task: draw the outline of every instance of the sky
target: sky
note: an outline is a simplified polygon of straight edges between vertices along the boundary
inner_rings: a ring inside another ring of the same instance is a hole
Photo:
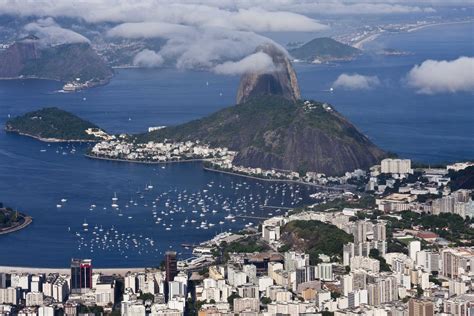
[[[374,16],[381,17],[395,15],[433,15],[446,6],[465,7],[472,12],[474,5],[472,0],[291,0],[172,0],[0,0],[0,14],[34,18],[22,28],[23,34],[35,34],[47,45],[63,43],[90,42],[87,38],[71,29],[61,26],[57,21],[63,17],[75,18],[80,23],[106,25],[102,35],[111,39],[166,39],[166,44],[158,51],[144,49],[133,58],[133,64],[142,67],[160,67],[171,59],[179,69],[207,69],[221,74],[236,75],[252,69],[272,72],[275,68],[268,55],[261,52],[256,53],[256,48],[265,43],[277,44],[271,39],[271,34],[286,33],[309,33],[315,36],[331,29],[332,25],[324,17],[331,16],[358,18]],[[439,78],[437,85],[427,87],[425,78],[432,76],[436,78],[440,77],[438,69],[446,71],[458,71],[467,65],[467,69],[472,66],[472,58],[455,61],[428,61],[415,67],[407,76],[407,83],[422,93],[435,93],[443,90],[448,83]],[[378,78],[369,78],[354,74],[344,74],[333,84],[339,88],[352,89],[370,89],[379,84]],[[451,86],[445,89],[451,91],[466,89],[462,82],[449,80]]]

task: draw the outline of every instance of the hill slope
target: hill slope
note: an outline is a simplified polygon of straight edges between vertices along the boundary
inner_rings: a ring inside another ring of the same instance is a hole
[[[287,248],[308,253],[310,256],[310,261],[315,265],[318,261],[318,255],[322,254],[341,257],[344,243],[353,242],[353,237],[335,226],[314,220],[307,221],[299,220],[288,222],[282,229],[281,239]]]
[[[52,107],[30,112],[18,117],[12,119],[6,122],[5,128],[7,131],[17,133],[46,141],[96,141],[98,138],[85,132],[88,128],[95,129],[99,129],[96,125],[88,121],[82,119],[68,112]]]
[[[199,140],[214,146],[224,146],[239,152],[234,161],[238,165],[268,169],[272,168],[299,171],[313,171],[320,172],[330,175],[337,175],[359,168],[367,168],[375,164],[386,155],[341,115],[326,105],[299,101],[293,102],[282,97],[272,96],[263,96],[252,99],[245,103],[224,109],[207,117],[184,124],[144,134],[138,136],[138,141],[162,140],[166,138],[178,141],[185,140]]]
[[[17,78],[21,77],[49,79],[61,81],[70,81],[80,77],[80,82],[93,81],[106,81],[111,78],[113,74],[112,70],[92,48],[88,43],[82,43],[64,44],[51,47],[45,47],[41,46],[36,38],[29,37],[13,44],[5,50],[0,52],[0,78]]]
[[[289,53],[295,58],[304,61],[308,62],[312,62],[315,60],[323,61],[348,60],[352,59],[357,56],[361,52],[357,48],[341,43],[333,39],[329,38],[316,38],[305,44],[300,47],[290,50]]]

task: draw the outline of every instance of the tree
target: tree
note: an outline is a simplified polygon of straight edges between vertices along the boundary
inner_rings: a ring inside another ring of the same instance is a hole
[[[273,301],[269,298],[264,296],[264,297],[261,298],[261,302],[263,305],[267,305],[271,303]]]
[[[149,300],[153,302],[154,302],[154,295],[150,293],[141,293],[139,297],[137,298],[143,300],[144,302]]]
[[[228,302],[232,308],[233,309],[234,304],[234,300],[237,298],[240,298],[239,294],[235,293],[232,293],[227,299]]]

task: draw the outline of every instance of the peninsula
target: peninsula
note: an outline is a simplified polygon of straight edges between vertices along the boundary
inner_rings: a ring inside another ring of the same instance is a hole
[[[93,123],[82,119],[73,114],[55,107],[50,107],[30,112],[7,121],[5,128],[6,131],[35,138],[42,141],[49,142],[92,142],[109,139],[110,136]]]
[[[14,210],[10,208],[3,207],[2,203],[0,203],[0,235],[14,232],[24,228],[33,222],[31,217],[19,212]]]
[[[89,43],[70,43],[52,46],[48,46],[43,44],[38,37],[30,35],[11,44],[4,50],[0,51],[0,79],[27,79],[31,78],[40,79],[47,79],[65,82],[74,82],[69,86],[84,88],[105,84],[113,77],[113,71],[106,63],[93,49]]]

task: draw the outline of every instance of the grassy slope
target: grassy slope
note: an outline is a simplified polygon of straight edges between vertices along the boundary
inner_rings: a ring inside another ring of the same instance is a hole
[[[6,126],[7,130],[15,131],[35,137],[46,138],[52,138],[66,140],[94,140],[94,137],[85,133],[85,130],[89,128],[99,128],[94,124],[82,119],[68,112],[53,107],[51,108],[46,108],[36,111],[30,112],[7,121]]]

